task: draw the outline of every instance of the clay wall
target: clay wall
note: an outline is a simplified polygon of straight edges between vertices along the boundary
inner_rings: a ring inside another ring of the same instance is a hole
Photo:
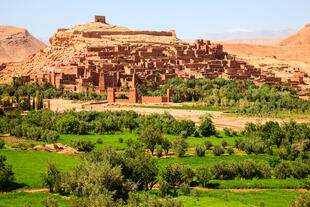
[[[92,31],[90,32],[83,32],[82,35],[83,37],[88,38],[100,38],[101,36],[114,35],[144,35],[161,36],[173,36],[172,32],[160,31]]]
[[[162,103],[167,102],[167,97],[153,96],[141,96],[141,103]]]

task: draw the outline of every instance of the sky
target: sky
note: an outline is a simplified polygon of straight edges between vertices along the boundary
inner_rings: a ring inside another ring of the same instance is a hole
[[[104,15],[109,24],[123,26],[133,30],[166,30],[175,29],[179,38],[186,40],[205,37],[209,34],[217,35],[223,33],[244,33],[256,31],[285,31],[289,30],[294,31],[302,28],[305,24],[310,23],[310,0],[1,0],[0,13],[0,25],[9,25],[26,28],[33,36],[42,39],[47,39],[55,33],[58,28],[70,28],[75,25],[93,21],[93,15]]]

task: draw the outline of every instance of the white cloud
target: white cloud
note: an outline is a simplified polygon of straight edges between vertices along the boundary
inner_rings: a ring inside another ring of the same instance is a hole
[[[247,33],[248,32],[253,32],[247,29],[237,28],[233,28],[235,29],[231,29],[227,30],[227,32],[232,33],[238,33],[243,32]]]

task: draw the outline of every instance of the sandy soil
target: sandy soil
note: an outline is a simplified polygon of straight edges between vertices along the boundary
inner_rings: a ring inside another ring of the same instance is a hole
[[[10,144],[21,143],[35,143],[35,141],[22,139],[8,136],[2,136],[4,137],[0,137],[0,139],[3,139],[6,144]]]
[[[49,189],[47,188],[42,188],[38,189],[22,189],[14,191],[12,192],[25,192],[30,193],[45,192],[49,192]]]
[[[81,152],[80,152],[75,149],[65,145],[61,143],[56,143],[56,144],[58,147],[58,149],[55,149],[54,144],[47,144],[43,146],[44,145],[39,145],[34,147],[33,149],[35,150],[44,151],[52,152],[56,152],[60,154],[81,154]]]
[[[51,104],[51,110],[53,111],[62,112],[66,110],[74,108],[78,111],[84,110],[103,111],[108,110],[115,111],[126,110],[130,110],[135,111],[140,114],[162,113],[167,112],[174,116],[176,119],[180,120],[185,119],[189,119],[193,121],[197,124],[199,124],[199,116],[207,112],[213,116],[213,121],[217,129],[222,129],[226,127],[236,130],[242,130],[247,122],[261,122],[263,123],[271,120],[280,122],[285,121],[290,121],[287,119],[263,118],[236,117],[232,117],[226,116],[224,112],[212,111],[189,110],[171,109],[149,108],[141,108],[133,107],[127,104],[121,105],[117,105],[105,103],[100,104],[94,103],[96,104],[91,104],[91,102],[77,103],[72,103],[70,100],[54,99],[50,100]],[[310,116],[309,119],[296,119],[297,122],[310,121]]]

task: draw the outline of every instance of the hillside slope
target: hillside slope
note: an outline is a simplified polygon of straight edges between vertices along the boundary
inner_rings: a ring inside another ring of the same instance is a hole
[[[296,33],[290,36],[279,43],[280,46],[309,46],[310,44],[310,24],[308,24],[303,27],[305,28],[303,28]]]
[[[19,28],[11,26],[0,26],[0,62],[15,62],[20,61],[24,59],[30,55],[36,53],[41,50],[39,49],[44,49],[47,45],[42,42],[31,35],[27,30],[23,28]]]

